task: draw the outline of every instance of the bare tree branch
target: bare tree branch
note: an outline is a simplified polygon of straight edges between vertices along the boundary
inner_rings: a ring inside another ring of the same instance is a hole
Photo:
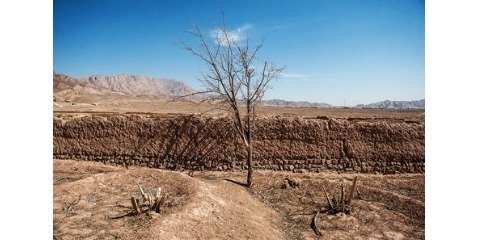
[[[189,34],[199,40],[199,46],[195,48],[185,42],[180,42],[180,46],[205,63],[208,68],[207,73],[202,74],[201,81],[206,88],[204,92],[213,93],[225,103],[227,110],[230,114],[233,122],[232,126],[247,148],[248,172],[247,185],[251,187],[252,181],[252,136],[252,124],[256,117],[256,107],[260,105],[261,100],[268,89],[270,81],[279,77],[284,67],[279,68],[267,61],[263,61],[259,60],[258,55],[264,43],[264,38],[253,48],[249,47],[249,37],[244,42],[227,30],[224,24],[216,27],[211,33],[211,39],[205,34],[199,25],[193,24],[192,29]],[[255,64],[261,66],[260,71],[254,68]]]

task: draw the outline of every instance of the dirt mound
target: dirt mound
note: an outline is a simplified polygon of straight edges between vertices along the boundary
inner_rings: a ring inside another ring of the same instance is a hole
[[[152,238],[157,239],[284,239],[283,234],[278,226],[281,220],[278,214],[255,199],[241,187],[224,181],[213,185],[205,182],[199,182],[196,194],[190,203],[181,212],[175,213],[161,220],[160,226],[152,230]]]
[[[63,239],[118,238],[123,239],[284,239],[284,234],[280,229],[281,219],[278,214],[254,198],[240,186],[223,180],[213,184],[193,178],[178,172],[170,172],[152,169],[132,168],[126,169],[87,162],[61,161],[56,160],[54,164],[54,235]],[[169,195],[166,206],[160,214],[153,213],[134,216],[127,215],[131,209],[129,200],[132,195],[138,195],[138,189],[133,180],[139,181],[145,189],[156,189],[159,185]]]

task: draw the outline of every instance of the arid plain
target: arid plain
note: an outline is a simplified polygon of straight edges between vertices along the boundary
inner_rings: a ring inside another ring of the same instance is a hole
[[[197,121],[205,126],[203,130],[196,128],[196,133],[205,132],[204,143],[212,141],[222,134],[207,129],[212,119],[226,119],[227,115],[221,109],[221,105],[209,102],[175,101],[159,97],[130,95],[54,80],[54,161],[53,198],[54,238],[59,239],[396,239],[424,239],[425,216],[424,133],[424,110],[401,110],[334,108],[262,107],[258,113],[259,119],[270,124],[259,130],[258,147],[257,161],[253,187],[249,189],[243,187],[246,177],[241,158],[242,149],[237,149],[231,160],[222,160],[222,164],[217,165],[213,162],[234,144],[226,144],[223,149],[216,149],[221,143],[204,146],[198,137],[195,148],[208,149],[202,156],[206,156],[211,152],[210,162],[188,159],[197,149],[184,147],[191,143],[187,132],[181,133],[170,149],[160,144],[174,134],[163,129],[164,139],[154,137],[156,124],[174,124],[188,116],[195,116],[190,124],[195,125]],[[146,190],[155,191],[159,186],[167,196],[160,212],[131,214],[133,208],[130,200],[132,196],[141,197],[136,181]],[[350,214],[339,213],[330,215],[321,212],[329,205],[323,189],[338,199],[342,186],[349,190],[354,176],[358,178],[357,189],[354,193]],[[302,129],[299,133],[281,134],[284,129]],[[281,129],[274,129],[274,118],[286,126]],[[288,180],[296,182],[300,186],[291,186]],[[131,133],[124,129],[139,128]],[[163,155],[177,160],[164,160]],[[155,155],[156,146],[162,154]],[[320,234],[315,233],[312,220]],[[289,144],[284,150],[280,144]]]

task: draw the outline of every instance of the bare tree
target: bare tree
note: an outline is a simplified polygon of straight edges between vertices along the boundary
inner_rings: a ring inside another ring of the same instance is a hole
[[[255,119],[256,109],[259,105],[263,96],[268,89],[271,80],[278,78],[284,67],[278,67],[273,63],[259,59],[257,55],[263,45],[263,41],[254,48],[250,48],[248,37],[244,40],[240,39],[232,32],[228,32],[223,23],[208,35],[203,31],[199,25],[193,25],[193,30],[188,32],[199,40],[199,45],[195,47],[183,42],[180,43],[183,48],[197,57],[208,66],[208,72],[203,74],[200,80],[206,88],[204,92],[212,93],[225,104],[227,110],[231,115],[234,129],[239,135],[246,148],[248,165],[247,186],[251,188],[253,180],[253,168],[252,161],[253,157],[252,132],[252,125]]]

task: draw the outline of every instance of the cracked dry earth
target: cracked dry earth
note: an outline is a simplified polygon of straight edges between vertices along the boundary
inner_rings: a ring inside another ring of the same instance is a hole
[[[100,163],[65,160],[54,160],[54,187],[53,206],[54,238],[59,239],[357,239],[396,239],[424,239],[424,174],[382,175],[320,173],[298,173],[259,171],[255,173],[255,185],[250,191],[236,183],[244,181],[246,172],[196,172],[192,174],[137,167],[128,168],[104,165]],[[338,214],[334,215],[320,214],[317,222],[323,237],[316,236],[310,225],[314,213],[326,205],[326,199],[320,190],[323,185],[331,194],[339,192],[339,183],[349,184],[354,175],[359,177],[358,186],[361,196],[353,201],[351,215]],[[165,205],[160,213],[129,215],[131,209],[130,196],[140,197],[140,193],[134,181],[138,181],[144,189],[153,191],[160,186],[168,195]],[[300,188],[284,188],[285,178],[293,178],[300,182]]]

